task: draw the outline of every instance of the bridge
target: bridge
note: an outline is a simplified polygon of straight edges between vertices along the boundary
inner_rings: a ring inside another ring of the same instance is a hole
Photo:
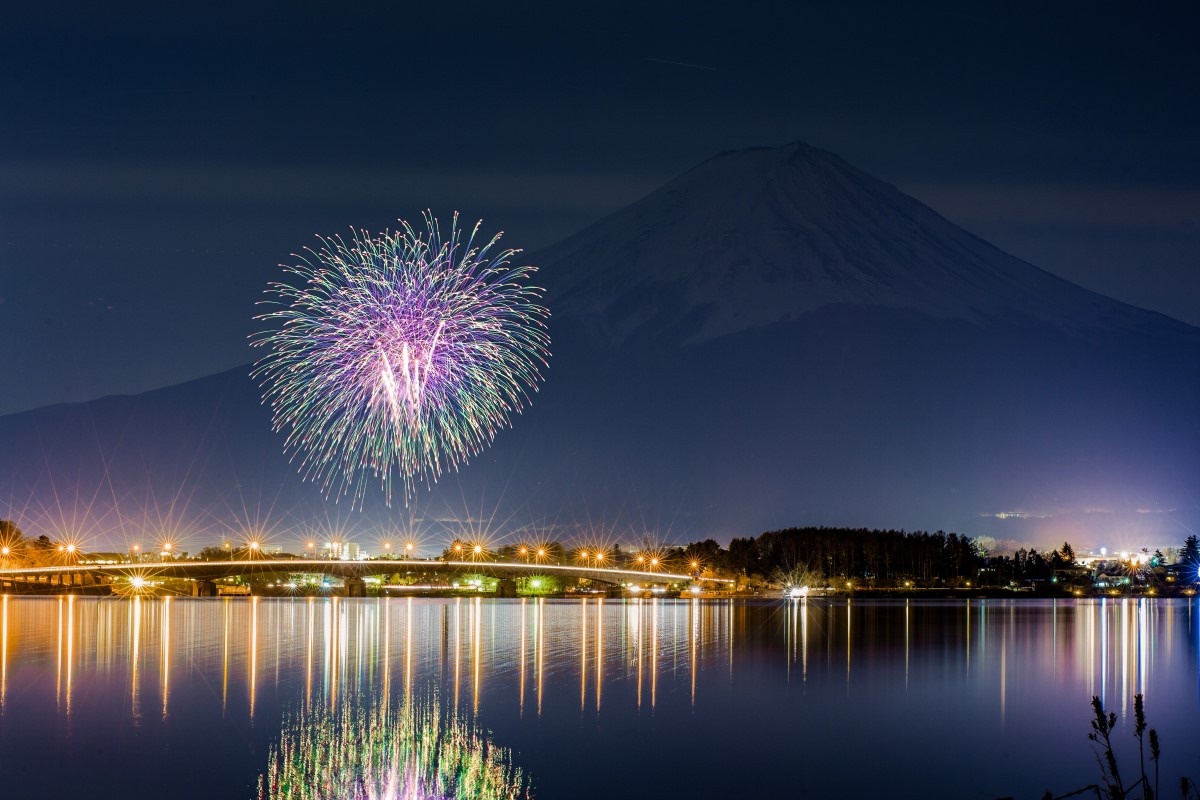
[[[500,578],[499,596],[515,596],[515,578],[542,576],[589,580],[615,585],[627,584],[710,583],[730,585],[732,581],[687,574],[581,565],[493,561],[460,561],[436,559],[378,559],[361,561],[295,558],[278,559],[257,558],[245,560],[205,561],[193,560],[168,560],[150,563],[88,563],[0,568],[0,588],[60,590],[121,583],[139,585],[149,580],[172,578],[193,581],[193,596],[212,596],[217,593],[216,582],[228,578],[277,573],[308,573],[344,578],[347,596],[365,596],[364,577],[408,573],[449,575],[471,573]]]

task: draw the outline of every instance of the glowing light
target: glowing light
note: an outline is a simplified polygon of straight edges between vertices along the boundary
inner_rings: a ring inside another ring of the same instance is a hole
[[[472,548],[473,554],[478,555],[482,554],[483,550],[483,546],[477,544]]]
[[[319,250],[308,249],[296,265],[284,267],[296,285],[273,282],[266,291],[278,309],[256,317],[273,328],[254,335],[252,344],[268,349],[252,373],[263,385],[263,401],[272,408],[274,429],[286,433],[285,449],[298,454],[302,475],[320,483],[326,494],[364,499],[366,478],[376,479],[390,502],[394,470],[399,473],[406,502],[420,483],[431,484],[447,470],[456,470],[484,448],[525,406],[542,381],[541,370],[548,358],[547,310],[539,304],[544,290],[526,283],[536,268],[511,264],[518,250],[495,251],[499,235],[480,247],[476,242],[479,225],[464,235],[455,214],[446,240],[436,220],[428,213],[421,233],[402,220],[398,231],[375,235],[353,230],[350,239],[319,237]]]
[[[406,702],[397,710],[384,701],[367,712],[357,704],[345,709],[302,709],[286,718],[279,742],[270,749],[267,769],[258,782],[260,799],[315,800],[319,798],[425,798],[441,800],[497,800],[527,796],[528,780],[513,764],[510,750],[492,742],[486,732],[431,702]]]
[[[135,590],[139,591],[145,588],[147,584],[146,579],[141,576],[134,576],[129,579],[130,586]]]
[[[9,546],[0,547],[0,556],[7,557],[11,554],[11,550]]]

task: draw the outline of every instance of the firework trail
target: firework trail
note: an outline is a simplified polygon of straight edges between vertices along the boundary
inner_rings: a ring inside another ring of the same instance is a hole
[[[309,249],[285,270],[300,281],[272,283],[266,292],[278,309],[256,316],[270,328],[252,337],[252,344],[268,351],[255,365],[253,376],[261,383],[276,431],[286,432],[286,450],[299,457],[302,476],[319,482],[327,496],[350,496],[361,504],[368,478],[378,480],[390,504],[394,470],[401,474],[406,503],[419,483],[431,483],[477,454],[527,403],[540,384],[548,357],[547,310],[539,303],[544,290],[526,283],[536,268],[512,265],[516,250],[495,251],[499,234],[481,247],[475,244],[480,222],[464,237],[455,214],[448,238],[443,238],[437,221],[427,211],[421,233],[402,220],[398,231],[374,235],[355,230],[349,239],[319,237],[320,249]]]

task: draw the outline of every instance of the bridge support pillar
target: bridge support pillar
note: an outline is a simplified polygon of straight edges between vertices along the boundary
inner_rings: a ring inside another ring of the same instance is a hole
[[[210,580],[196,580],[192,586],[192,597],[213,597],[217,596],[217,588],[215,583]]]
[[[504,578],[497,581],[496,597],[501,598],[513,598],[517,597],[517,591],[516,582],[512,579]]]
[[[353,577],[347,577],[344,582],[345,590],[345,596],[349,598],[366,596],[366,587],[365,583],[361,578]]]

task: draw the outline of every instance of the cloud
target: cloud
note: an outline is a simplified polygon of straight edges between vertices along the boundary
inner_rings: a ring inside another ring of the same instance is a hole
[[[0,162],[0,201],[17,203],[140,202],[151,204],[194,204],[306,206],[377,203],[387,208],[408,205],[456,208],[463,204],[507,210],[568,210],[598,214],[608,212],[634,201],[661,185],[667,176],[608,172],[552,172],[534,173],[312,167],[174,163],[170,164],[34,162]]]
[[[1010,511],[990,512],[985,512],[980,514],[981,517],[1005,520],[1012,519],[1024,520],[1031,519],[1043,519],[1051,516],[1050,514],[1033,512],[1021,510],[1008,510]]]
[[[1184,230],[1200,236],[1200,189],[1141,186],[1106,186],[985,183],[916,183],[902,186],[903,190],[960,223],[992,223],[1098,227],[1109,229],[1143,229]]]

